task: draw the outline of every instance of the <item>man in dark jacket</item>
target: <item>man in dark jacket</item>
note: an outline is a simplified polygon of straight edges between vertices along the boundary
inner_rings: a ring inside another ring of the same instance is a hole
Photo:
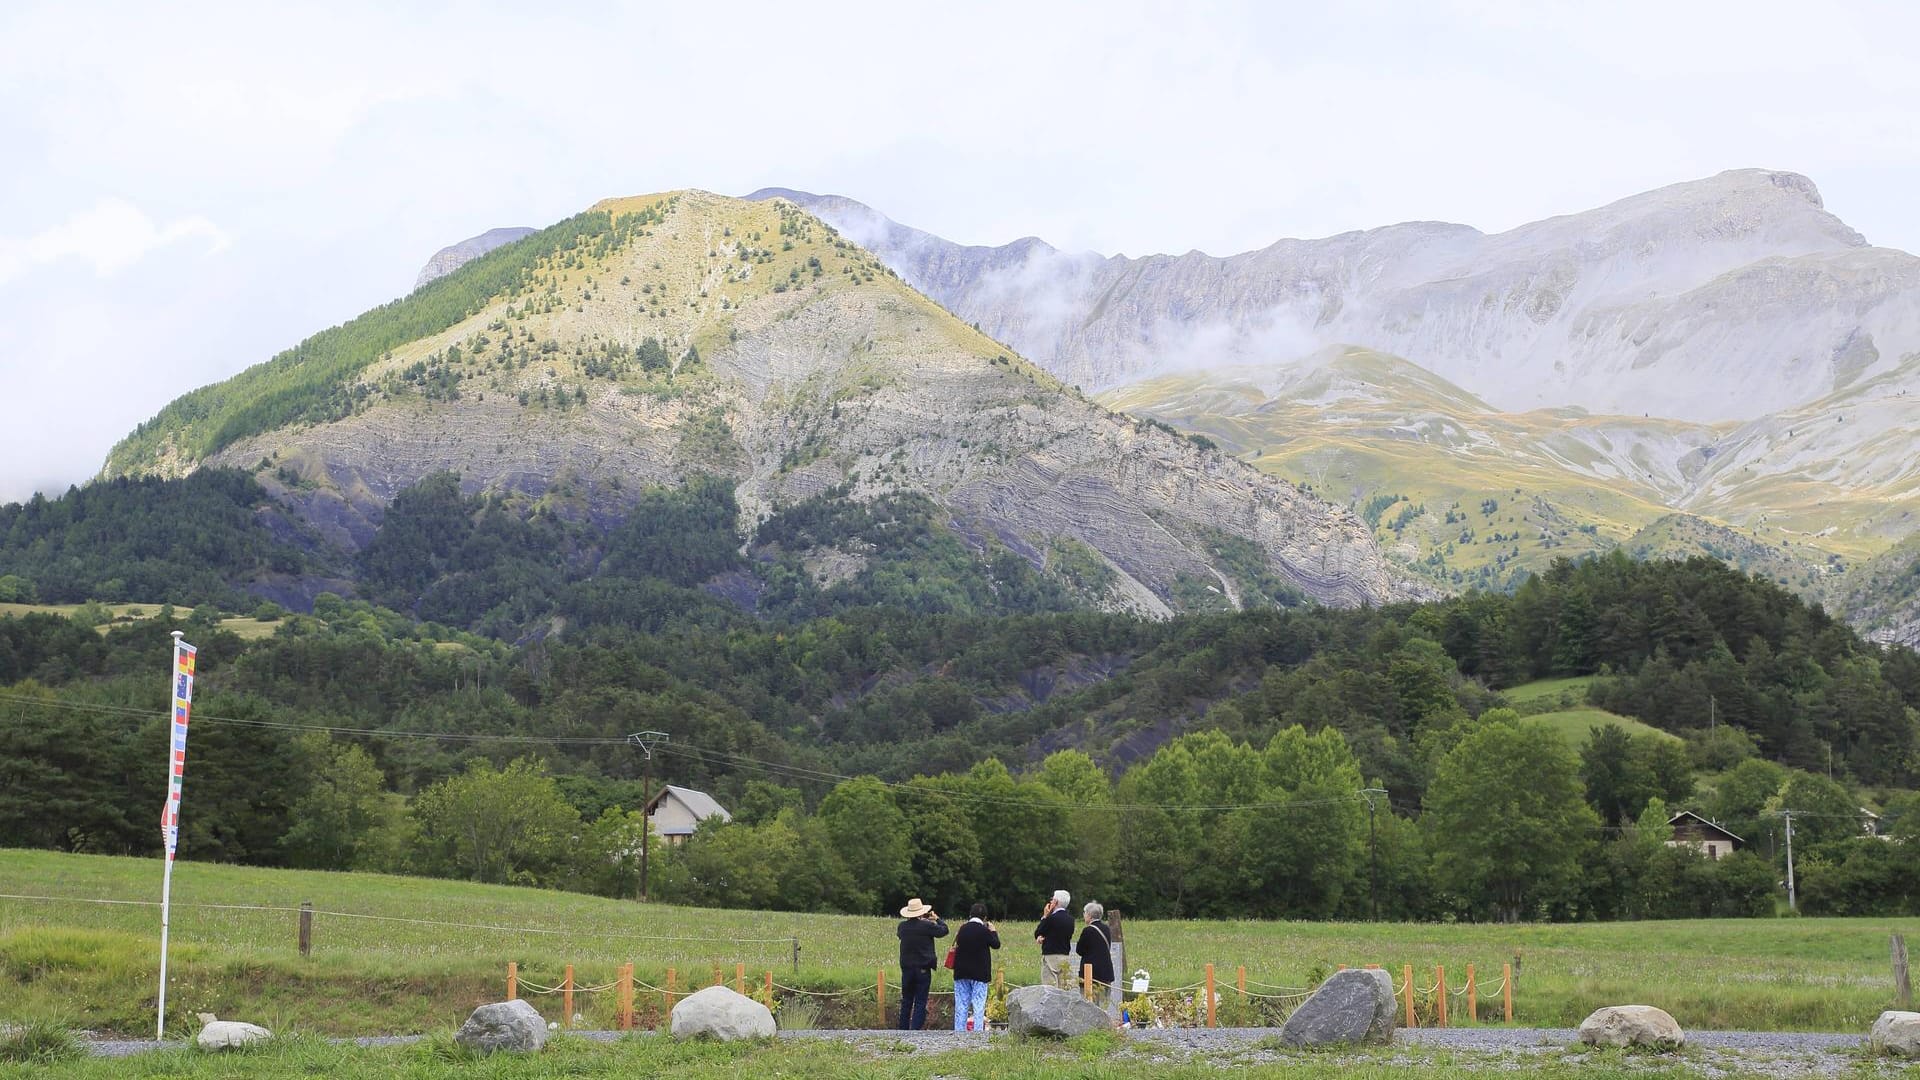
[[[914,897],[901,911],[902,920],[897,929],[900,944],[901,994],[898,1028],[917,1030],[925,1026],[927,1002],[933,970],[937,963],[934,941],[948,934],[948,928],[931,907]]]
[[[1042,919],[1035,929],[1035,940],[1040,945],[1043,965],[1042,983],[1066,988],[1072,985],[1074,973],[1068,968],[1068,954],[1072,945],[1074,925],[1069,909],[1070,895],[1066,890],[1057,890],[1044,908]]]
[[[974,903],[971,908],[969,921],[959,928],[954,939],[954,1031],[986,1031],[985,1012],[988,984],[992,976],[992,950],[1000,949],[1001,942],[994,924],[986,920],[987,909],[984,903]]]

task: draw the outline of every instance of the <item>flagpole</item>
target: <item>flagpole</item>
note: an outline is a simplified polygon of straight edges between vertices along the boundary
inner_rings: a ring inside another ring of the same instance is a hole
[[[164,1020],[166,1000],[171,878],[176,847],[177,827],[178,806],[174,795],[179,779],[173,770],[174,734],[178,729],[179,712],[182,630],[171,631],[174,643],[170,680],[168,797],[163,809],[162,831],[165,861],[161,915],[160,957],[156,1033],[156,1041],[164,1041]]]

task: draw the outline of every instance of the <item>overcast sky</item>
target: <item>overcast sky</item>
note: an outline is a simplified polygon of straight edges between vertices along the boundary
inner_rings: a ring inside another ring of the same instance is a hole
[[[1001,242],[1028,234],[1098,252],[1229,251],[1413,219],[1457,220],[1491,231],[1735,167],[1787,168],[1813,177],[1831,209],[1876,243],[1920,251],[1919,5],[1782,3],[1135,3],[755,4],[429,6],[409,4],[92,5],[11,1],[0,7],[0,401],[0,501],[86,480],[118,438],[178,394],[256,363],[314,331],[405,292],[434,249],[497,225],[546,225],[605,196],[692,187],[737,194],[770,184],[851,195],[906,223],[966,242]]]

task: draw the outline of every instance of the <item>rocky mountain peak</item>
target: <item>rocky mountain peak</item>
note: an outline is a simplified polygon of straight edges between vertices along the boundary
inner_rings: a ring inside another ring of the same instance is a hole
[[[415,285],[416,289],[438,278],[446,276],[472,260],[506,244],[533,234],[536,230],[526,227],[495,228],[440,249],[424,265],[417,276]]]

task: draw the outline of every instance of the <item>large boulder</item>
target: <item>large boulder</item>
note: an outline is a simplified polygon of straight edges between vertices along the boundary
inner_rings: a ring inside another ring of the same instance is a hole
[[[1664,1051],[1677,1049],[1685,1044],[1685,1033],[1669,1013],[1656,1007],[1640,1005],[1623,1005],[1598,1008],[1582,1022],[1578,1032],[1580,1041],[1590,1046],[1651,1049]]]
[[[455,1035],[456,1044],[484,1053],[503,1051],[528,1053],[540,1051],[547,1041],[548,1027],[538,1012],[527,1001],[516,999],[510,1001],[488,1004],[477,1007]]]
[[[672,1008],[669,1030],[675,1039],[709,1038],[721,1041],[731,1041],[774,1037],[776,1026],[770,1010],[766,1006],[724,986],[711,986],[684,998]]]
[[[208,1018],[195,1039],[201,1049],[216,1050],[240,1047],[266,1041],[272,1037],[270,1030],[251,1023]]]
[[[1391,975],[1380,969],[1347,969],[1336,973],[1328,979],[1288,1018],[1280,1033],[1281,1042],[1294,1047],[1311,1047],[1391,1042],[1396,1025],[1395,1000]]]
[[[1870,1047],[1875,1053],[1904,1057],[1920,1057],[1920,1012],[1888,1010],[1882,1013],[1873,1025],[1870,1034]]]
[[[1084,999],[1079,993],[1052,986],[1034,985],[1015,989],[1007,997],[1008,1030],[1016,1036],[1067,1038],[1095,1031],[1111,1031],[1115,1027],[1112,1018],[1099,1006]]]

